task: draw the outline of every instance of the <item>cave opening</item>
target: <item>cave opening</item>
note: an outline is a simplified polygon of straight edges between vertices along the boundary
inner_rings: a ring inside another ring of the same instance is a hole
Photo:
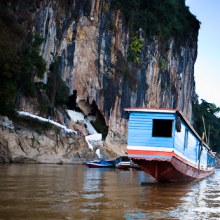
[[[88,116],[88,117],[92,117],[96,120],[91,120],[90,119],[91,123],[97,132],[102,134],[103,138],[104,139],[105,139],[108,133],[108,126],[106,124],[105,119],[101,111],[99,110],[97,105],[95,101],[93,99],[93,101],[91,105],[91,112]]]
[[[68,109],[73,110],[75,110],[76,106],[77,91],[75,90],[73,90],[73,92],[71,96],[70,95],[66,104]]]
[[[67,109],[79,112],[83,112],[82,111],[78,106],[76,101],[77,97],[77,90],[73,90],[73,92],[71,96],[70,95],[66,104],[67,108]]]

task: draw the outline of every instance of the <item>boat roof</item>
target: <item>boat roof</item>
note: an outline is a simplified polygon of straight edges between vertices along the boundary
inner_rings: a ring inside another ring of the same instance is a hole
[[[132,112],[154,112],[169,113],[177,113],[175,112],[179,110],[178,109],[162,108],[146,108],[142,107],[144,108],[124,108],[125,111]]]
[[[146,112],[159,113],[163,113],[178,114],[180,116],[190,129],[197,137],[208,149],[210,151],[211,151],[210,147],[203,141],[201,137],[195,130],[189,121],[184,115],[182,111],[178,109],[164,108],[124,108],[124,111],[131,112]],[[214,153],[213,151],[212,153]]]

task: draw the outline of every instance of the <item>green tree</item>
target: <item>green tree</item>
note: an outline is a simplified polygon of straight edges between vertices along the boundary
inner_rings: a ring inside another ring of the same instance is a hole
[[[34,96],[36,93],[36,89],[34,81],[34,77],[37,76],[38,78],[42,78],[44,73],[46,70],[46,63],[40,54],[40,47],[44,40],[40,35],[39,33],[35,33],[33,37],[33,40],[31,44],[27,45],[26,52],[23,56],[23,63],[21,69],[21,73],[17,74],[17,78],[16,82],[18,88],[21,93],[27,96]]]
[[[128,59],[129,61],[133,61],[136,65],[137,64],[140,62],[141,51],[143,46],[143,40],[139,38],[135,37],[134,36],[131,40],[129,47],[129,52]]]
[[[209,144],[212,150],[217,152],[220,153],[220,117],[219,119],[218,114],[220,111],[220,107],[216,107],[216,105],[212,103],[208,103],[208,102],[202,99],[200,104],[197,102],[193,104],[194,122],[194,127],[201,137],[202,133],[206,131],[207,139],[209,139]],[[205,127],[204,129],[203,118],[205,123]]]
[[[31,33],[26,27],[33,25],[27,18],[27,12],[19,11],[18,1],[0,1],[0,71],[0,114],[5,115],[10,115],[15,113],[15,103],[21,95],[32,96],[36,95],[36,87],[34,81],[35,77],[41,78],[46,70],[46,64],[40,53],[40,47],[44,39],[40,35],[39,33]],[[27,10],[31,8],[35,3],[32,1],[26,1],[25,5]]]
[[[51,110],[50,114],[52,115],[54,113],[54,109],[55,105],[60,105],[65,104],[68,99],[69,95],[69,89],[64,82],[61,77],[61,73],[59,71],[59,57],[57,57],[50,67],[50,71],[48,79],[48,87],[47,93],[50,99],[51,103]]]

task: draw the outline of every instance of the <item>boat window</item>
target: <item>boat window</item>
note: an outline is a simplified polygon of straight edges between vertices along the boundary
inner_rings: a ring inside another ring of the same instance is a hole
[[[177,132],[181,132],[181,120],[179,116],[177,116],[176,119],[176,128]]]
[[[185,139],[184,144],[184,148],[187,149],[188,145],[188,132],[189,132],[187,128],[186,127],[185,134]]]
[[[153,119],[153,127],[152,136],[155,137],[172,137],[172,128],[173,120],[165,120],[157,119]]]

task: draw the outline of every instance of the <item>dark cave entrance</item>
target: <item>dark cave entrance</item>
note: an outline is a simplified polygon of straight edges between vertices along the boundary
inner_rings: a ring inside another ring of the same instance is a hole
[[[95,101],[93,100],[92,104],[91,105],[91,112],[88,116],[88,117],[92,116],[94,117],[95,115],[95,120],[91,120],[91,123],[95,129],[98,133],[102,133],[103,137],[103,139],[105,139],[108,133],[108,126],[106,124],[105,119],[101,111],[99,110],[97,105]]]
[[[78,112],[82,112],[80,108],[78,107],[76,102],[77,96],[77,90],[73,90],[73,94],[71,96],[70,95],[66,104],[68,109],[73,110]]]

